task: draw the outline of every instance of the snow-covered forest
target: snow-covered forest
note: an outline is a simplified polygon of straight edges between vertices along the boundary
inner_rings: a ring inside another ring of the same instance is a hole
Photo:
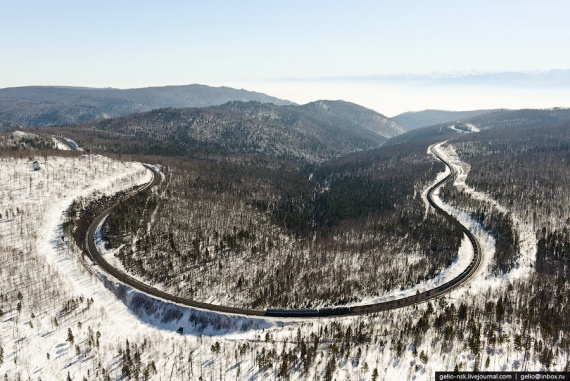
[[[373,155],[367,156],[365,165],[348,162],[307,175],[268,168],[253,160],[246,163],[207,163],[197,160],[170,166],[160,187],[154,194],[142,194],[126,203],[110,217],[106,232],[110,242],[108,246],[124,267],[147,282],[163,287],[176,294],[219,304],[245,306],[252,308],[299,308],[342,305],[393,294],[434,277],[452,265],[463,234],[436,213],[425,214],[421,193],[442,166],[418,146],[399,156],[384,152],[384,160]],[[319,181],[308,180],[319,176]]]
[[[431,379],[436,370],[569,370],[570,351],[568,266],[569,188],[568,127],[559,126],[516,135],[491,130],[468,134],[439,147],[460,173],[456,183],[439,192],[446,207],[472,227],[484,248],[485,264],[472,282],[449,295],[418,306],[358,317],[290,320],[228,316],[185,308],[150,298],[103,274],[88,260],[63,228],[73,204],[81,207],[98,198],[149,181],[150,173],[140,163],[121,161],[98,155],[56,151],[37,146],[3,151],[0,161],[0,376],[6,380],[243,379],[344,380]],[[396,294],[449,271],[465,252],[460,235],[446,243],[439,263],[430,254],[441,250],[443,222],[425,207],[424,191],[444,168],[428,153],[428,142],[409,148],[387,148],[304,171],[250,159],[218,161],[219,166],[198,160],[184,162],[164,161],[162,184],[132,201],[123,212],[139,217],[111,220],[106,230],[108,257],[116,253],[127,269],[155,285],[213,302],[243,305],[301,307],[355,302]],[[343,187],[356,176],[360,184],[388,184],[379,197],[397,197],[385,208],[360,204],[361,210],[331,210],[309,200],[329,201],[344,197]],[[321,223],[301,226],[293,221],[305,212]],[[307,284],[306,295],[295,296],[295,285]],[[256,281],[266,293],[253,298]],[[303,302],[310,293],[314,303]],[[159,257],[148,263],[145,256]],[[268,283],[280,288],[271,292]]]

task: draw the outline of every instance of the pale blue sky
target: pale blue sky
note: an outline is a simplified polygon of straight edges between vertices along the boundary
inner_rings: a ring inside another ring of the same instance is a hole
[[[485,71],[570,69],[570,1],[520,1],[403,0],[395,1],[143,1],[57,1],[0,1],[0,87],[32,85],[65,85],[121,88],[196,83],[215,85],[240,84],[257,91],[256,83],[267,83],[284,78],[302,78],[458,71]]]

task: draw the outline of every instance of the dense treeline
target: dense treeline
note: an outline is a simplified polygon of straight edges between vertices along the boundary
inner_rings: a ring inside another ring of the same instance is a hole
[[[402,194],[406,194],[414,186],[394,179],[382,181],[356,176],[347,176],[342,178],[332,180],[327,188],[308,195],[303,193],[299,196],[286,195],[277,207],[274,216],[277,221],[282,221],[283,225],[301,235],[305,235],[315,229],[329,229],[345,219],[357,218],[381,211],[393,210],[399,201]]]
[[[546,234],[546,229],[542,229],[541,237],[538,243],[536,268],[538,272],[551,275],[556,275],[563,279],[570,280],[570,232],[566,226],[561,231],[555,230]]]

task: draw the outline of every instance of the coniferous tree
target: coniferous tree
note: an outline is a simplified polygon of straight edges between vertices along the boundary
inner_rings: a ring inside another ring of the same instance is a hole
[[[373,381],[377,381],[379,376],[377,368],[374,368],[373,372],[372,373],[371,380]]]
[[[73,345],[74,341],[74,336],[72,332],[71,328],[68,328],[67,337],[67,341],[71,344],[69,345]]]

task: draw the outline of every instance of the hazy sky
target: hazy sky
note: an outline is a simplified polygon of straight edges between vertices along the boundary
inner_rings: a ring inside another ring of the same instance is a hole
[[[302,102],[312,97],[356,100],[362,83],[338,85],[333,89],[323,82],[286,81],[282,79],[409,73],[426,73],[456,71],[481,71],[486,72],[570,69],[570,1],[481,0],[417,1],[213,1],[88,1],[84,0],[64,1],[0,1],[0,87],[32,85],[63,85],[122,88],[197,83],[212,85],[238,85],[248,89],[269,92],[275,95]],[[406,101],[404,95],[400,109],[412,109],[423,104]],[[372,107],[374,88],[367,85],[367,104]],[[378,96],[385,96],[388,88],[376,88]],[[398,105],[386,106],[395,112]]]

